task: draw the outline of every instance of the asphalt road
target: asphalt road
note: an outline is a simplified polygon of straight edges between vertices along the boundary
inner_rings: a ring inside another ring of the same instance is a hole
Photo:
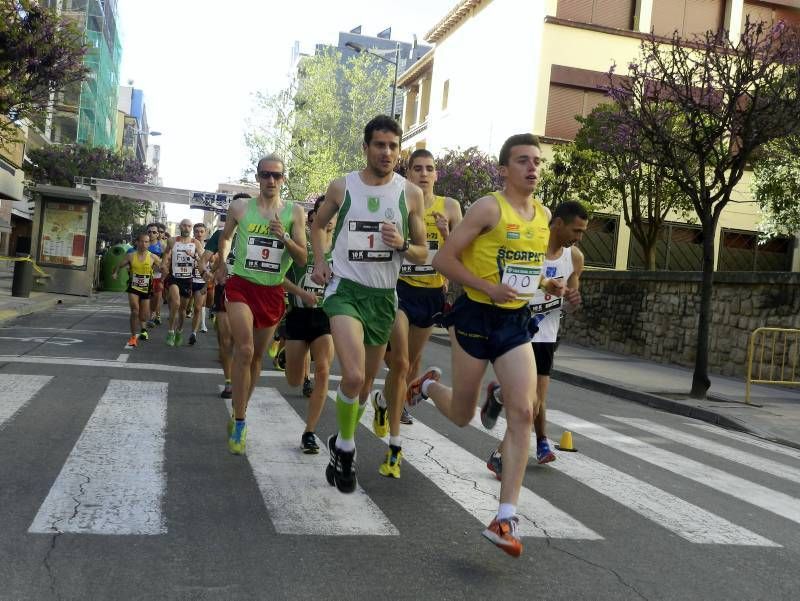
[[[360,491],[344,498],[324,482],[325,454],[310,458],[298,452],[306,399],[286,385],[281,372],[265,371],[250,409],[247,458],[229,455],[225,441],[226,403],[217,396],[221,379],[213,333],[201,335],[198,346],[173,349],[164,345],[165,325],[137,349],[126,351],[127,309],[123,295],[102,295],[97,299],[21,318],[0,329],[0,600],[354,599],[650,599],[798,599],[800,588],[800,452],[728,433],[707,425],[557,382],[551,384],[549,434],[556,442],[565,428],[573,432],[577,454],[559,453],[557,461],[547,466],[528,465],[521,504],[525,552],[518,561],[505,555],[479,536],[486,517],[494,513],[499,485],[483,464],[502,432],[502,423],[491,433],[473,425],[457,429],[426,403],[414,410],[415,424],[404,428],[406,458],[400,480],[387,480],[376,472],[387,447],[364,425],[357,434]],[[449,348],[432,342],[425,353],[427,362],[440,365],[449,381]],[[326,408],[317,434],[323,439],[336,430],[333,404]]]

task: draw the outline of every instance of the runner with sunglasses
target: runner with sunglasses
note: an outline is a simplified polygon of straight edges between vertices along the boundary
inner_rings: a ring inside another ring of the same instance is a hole
[[[232,386],[234,414],[229,422],[228,446],[232,454],[245,454],[247,432],[245,418],[248,403],[260,375],[263,355],[285,310],[283,280],[293,261],[302,266],[306,264],[307,254],[304,211],[301,205],[281,199],[281,187],[284,182],[285,163],[279,155],[271,154],[261,159],[256,166],[260,192],[257,198],[235,200],[229,208],[225,225],[219,244],[220,257],[216,275],[217,281],[224,281],[228,271],[226,262],[232,238],[236,233],[236,248],[232,274],[225,287],[225,302],[234,343],[234,354],[232,372]]]

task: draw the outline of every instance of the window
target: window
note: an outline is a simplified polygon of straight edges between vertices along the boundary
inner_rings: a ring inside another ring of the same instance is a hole
[[[446,111],[448,104],[449,90],[450,84],[449,79],[444,82],[443,86],[442,101],[441,109]]]
[[[655,247],[656,257],[656,270],[663,271],[702,271],[702,246],[703,238],[700,226],[684,224],[668,224],[664,224]],[[635,237],[631,234],[628,258],[628,268],[634,270],[648,269],[644,250]]]
[[[557,17],[574,21],[593,24],[620,29],[632,29],[635,0],[558,0]]]
[[[786,7],[781,7],[760,1],[752,0],[745,0],[743,12],[742,26],[748,17],[752,23],[762,22],[763,21],[769,23],[780,20],[786,21],[790,23],[800,23],[800,10]]]
[[[789,238],[779,237],[771,239],[762,244],[758,244],[758,236],[756,232],[751,232],[723,229],[720,245],[717,271],[790,271],[793,248],[793,241]]]
[[[655,34],[666,37],[671,37],[676,29],[682,37],[690,37],[694,35],[702,34],[709,30],[717,31],[723,27],[725,4],[725,0],[654,0],[653,8],[652,25]]]
[[[616,267],[616,258],[617,238],[619,217],[614,215],[592,214],[587,229],[579,246],[584,255],[585,263],[588,266],[611,268]]]
[[[580,124],[574,117],[579,116],[586,116],[595,108],[601,104],[612,101],[605,92],[592,89],[584,89],[551,83],[549,93],[545,132],[545,136],[570,140],[574,139],[580,128]]]

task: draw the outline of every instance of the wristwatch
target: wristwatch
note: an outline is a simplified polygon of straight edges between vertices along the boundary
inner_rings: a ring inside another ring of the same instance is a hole
[[[408,239],[405,239],[402,246],[398,249],[396,249],[400,252],[404,252],[408,250],[410,245]]]
[[[287,233],[285,230],[283,237],[283,238],[285,241],[289,241],[291,238],[291,236],[288,231]]]

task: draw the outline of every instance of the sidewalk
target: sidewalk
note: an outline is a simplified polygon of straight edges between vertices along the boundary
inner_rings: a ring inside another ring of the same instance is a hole
[[[58,304],[77,301],[86,298],[66,295],[32,291],[29,298],[11,297],[11,290],[13,274],[13,269],[2,265],[0,269],[0,324],[20,316],[34,313],[54,307]]]
[[[689,399],[688,394],[691,387],[693,369],[642,360],[632,357],[561,343],[557,351],[551,376],[555,379],[661,409],[748,433],[800,449],[800,387],[753,385],[751,392],[751,405],[744,404],[745,380],[711,375],[712,384],[706,400]]]

